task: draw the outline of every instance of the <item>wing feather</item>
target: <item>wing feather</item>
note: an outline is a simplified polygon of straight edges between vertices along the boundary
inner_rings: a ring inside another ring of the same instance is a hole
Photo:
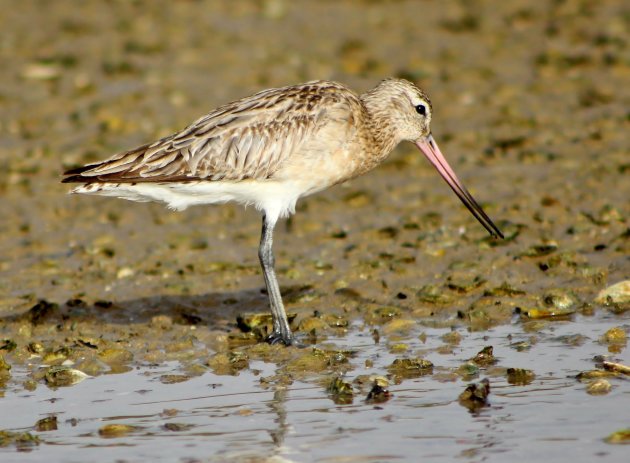
[[[64,182],[162,182],[188,180],[221,180],[266,179],[272,177],[287,159],[300,150],[327,122],[326,115],[330,109],[336,112],[345,105],[350,112],[350,107],[344,99],[358,100],[355,94],[339,84],[325,81],[316,81],[296,86],[265,90],[254,95],[223,106],[204,116],[180,132],[127,152],[120,153],[105,161],[67,172]]]

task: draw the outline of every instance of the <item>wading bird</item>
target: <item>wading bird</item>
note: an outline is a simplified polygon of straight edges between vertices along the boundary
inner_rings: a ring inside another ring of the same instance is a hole
[[[427,94],[409,81],[391,78],[360,96],[342,84],[329,81],[313,81],[298,85],[266,90],[222,106],[202,117],[180,132],[126,152],[119,153],[107,160],[66,171],[63,183],[80,183],[71,192],[110,196],[141,202],[151,201],[164,202],[170,209],[183,210],[193,205],[235,202],[256,207],[263,215],[259,257],[268,293],[274,329],[267,342],[289,344],[296,343],[289,326],[275,272],[272,245],[274,227],[278,219],[294,213],[297,200],[363,174],[380,164],[400,142],[407,140],[416,144],[478,221],[495,237],[502,237],[501,233],[455,175],[431,135],[432,106]]]

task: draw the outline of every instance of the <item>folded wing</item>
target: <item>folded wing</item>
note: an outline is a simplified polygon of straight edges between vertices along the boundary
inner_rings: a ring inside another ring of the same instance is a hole
[[[194,180],[221,180],[268,179],[294,153],[299,152],[300,148],[325,124],[327,111],[344,104],[339,95],[339,85],[331,82],[317,81],[296,86],[267,90],[223,106],[199,119],[182,131],[157,141],[114,156],[108,160],[67,171],[63,182],[80,182],[84,183],[101,182],[123,183],[134,182],[164,182]]]

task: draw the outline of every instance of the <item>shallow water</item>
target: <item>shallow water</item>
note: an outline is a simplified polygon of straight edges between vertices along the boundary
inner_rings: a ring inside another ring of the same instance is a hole
[[[620,1],[362,1],[358,2],[250,1],[53,2],[0,0],[0,238],[0,354],[11,371],[0,362],[0,431],[29,431],[40,444],[7,442],[0,450],[1,461],[281,461],[534,461],[626,461],[628,446],[605,443],[607,435],[628,427],[629,378],[608,378],[613,388],[607,394],[591,395],[575,374],[599,367],[599,355],[629,365],[627,341],[602,342],[604,334],[615,326],[628,337],[630,317],[627,305],[607,305],[596,297],[601,290],[630,277],[630,195],[628,141],[630,10]],[[433,134],[462,180],[509,238],[492,242],[413,146],[403,145],[376,171],[300,202],[293,221],[278,225],[274,242],[280,286],[306,349],[272,349],[244,338],[236,323],[238,314],[268,311],[256,251],[260,230],[259,213],[232,206],[197,207],[178,214],[155,204],[136,204],[104,198],[70,197],[59,179],[63,169],[98,160],[172,133],[218,105],[262,89],[314,79],[335,79],[363,92],[384,77],[398,75],[416,80],[432,96]],[[340,373],[350,382],[362,374],[388,375],[392,397],[384,403],[366,403],[367,389],[355,386],[352,404],[336,404],[325,388]],[[436,365],[431,373],[401,381],[388,369],[394,359],[425,357]],[[472,413],[457,400],[467,383],[490,379],[489,405]],[[91,376],[69,387],[51,388],[42,372],[64,363]],[[458,368],[488,344],[493,346],[498,363],[467,379]],[[571,313],[562,319],[528,320],[514,311],[555,310],[566,305]],[[530,368],[537,377],[527,386],[508,383],[505,368]],[[139,427],[120,437],[102,437],[98,432],[113,422]],[[58,420],[56,431],[37,428],[36,422],[53,414]]]
[[[266,461],[267,457],[280,456],[289,461],[410,461],[417,458],[448,462],[457,457],[470,461],[530,461],[540,458],[550,461],[624,461],[628,449],[624,446],[611,446],[602,441],[605,436],[627,425],[626,407],[630,396],[630,382],[623,378],[612,378],[613,390],[604,396],[588,396],[585,385],[574,378],[577,373],[593,368],[595,355],[607,355],[606,347],[598,341],[601,333],[619,320],[614,316],[579,317],[571,321],[547,322],[532,334],[519,320],[481,332],[468,333],[461,329],[462,341],[450,354],[435,352],[444,344],[440,337],[451,329],[422,329],[427,339],[408,342],[411,352],[421,352],[435,364],[434,374],[390,386],[391,399],[378,405],[366,403],[363,397],[356,397],[352,404],[336,405],[324,389],[299,380],[288,386],[261,387],[260,378],[274,374],[275,364],[257,361],[238,376],[218,376],[208,373],[178,384],[162,384],[159,376],[181,372],[176,362],[152,366],[142,365],[126,373],[90,378],[74,386],[53,390],[43,387],[29,393],[18,388],[6,390],[0,427],[29,430],[34,422],[51,414],[59,418],[57,431],[39,433],[44,443],[19,456],[20,461],[40,461],[44,454],[53,461]],[[489,405],[471,413],[456,400],[467,382],[438,374],[456,369],[466,359],[472,357],[483,345],[492,345],[499,364],[481,372],[480,377],[490,377],[491,391]],[[395,358],[356,326],[348,336],[332,340],[337,347],[356,349],[358,354],[351,362],[357,367],[346,378],[381,372]],[[509,366],[531,369],[537,376],[530,385],[509,385],[500,368]],[[116,438],[100,437],[97,429],[110,422],[138,426],[130,435]],[[521,341],[530,341],[533,335],[537,340],[528,351],[519,352],[512,346]],[[4,462],[17,457],[14,448],[0,450]],[[183,430],[173,431],[163,428],[166,423],[184,424]],[[375,363],[370,369],[363,366],[368,358]]]

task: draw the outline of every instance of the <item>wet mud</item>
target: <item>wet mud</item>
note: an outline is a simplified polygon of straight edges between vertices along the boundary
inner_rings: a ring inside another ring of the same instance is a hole
[[[400,1],[320,2],[270,0],[234,2],[1,2],[0,75],[0,457],[3,461],[140,461],[452,461],[532,461],[624,461],[629,435],[627,418],[630,314],[630,160],[628,153],[630,8],[619,1],[464,2]],[[257,257],[261,223],[258,212],[231,205],[193,208],[177,213],[156,205],[93,197],[68,196],[60,172],[170,134],[220,104],[265,88],[316,79],[334,79],[362,92],[389,75],[415,80],[430,94],[434,106],[433,134],[458,174],[505,234],[505,241],[488,237],[413,145],[401,145],[382,166],[362,177],[299,202],[297,216],[278,225],[274,243],[278,276],[293,328],[305,348],[271,346],[261,341],[268,332],[267,299]]]

